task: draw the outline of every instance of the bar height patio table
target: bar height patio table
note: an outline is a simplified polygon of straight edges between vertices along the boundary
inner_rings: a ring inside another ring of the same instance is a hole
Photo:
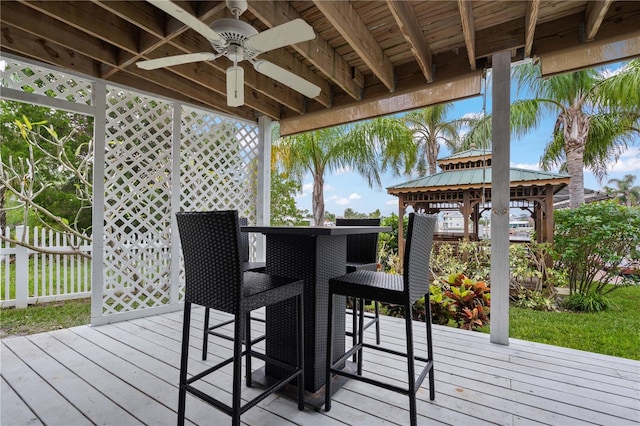
[[[390,232],[392,227],[378,226],[242,226],[241,231],[266,234],[266,273],[301,279],[305,281],[304,297],[305,333],[305,387],[308,392],[315,393],[323,388],[325,377],[325,371],[328,292],[328,280],[346,273],[347,235],[386,232]],[[266,352],[276,359],[287,361],[295,356],[295,312],[294,306],[286,302],[267,308],[266,337]],[[344,354],[345,318],[343,302],[336,299],[334,314],[334,359]],[[264,372],[267,377],[278,377],[282,374],[275,365],[267,365]]]

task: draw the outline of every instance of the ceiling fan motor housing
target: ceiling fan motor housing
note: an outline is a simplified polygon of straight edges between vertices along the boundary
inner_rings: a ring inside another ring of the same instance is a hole
[[[239,62],[244,59],[252,59],[257,56],[260,52],[253,50],[247,46],[245,41],[259,32],[249,24],[241,20],[230,18],[224,18],[216,21],[211,24],[210,28],[220,35],[222,41],[211,41],[211,45],[217,52],[225,54],[229,59],[234,60],[233,56],[235,56],[239,49],[242,56],[234,59]],[[228,48],[233,45],[240,47],[240,49],[236,48],[230,49]]]

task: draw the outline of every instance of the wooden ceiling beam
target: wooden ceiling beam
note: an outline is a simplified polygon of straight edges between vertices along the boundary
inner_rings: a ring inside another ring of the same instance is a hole
[[[498,25],[480,30],[476,32],[475,48],[476,62],[479,63],[478,59],[488,57],[498,52],[506,50],[514,51],[517,49],[524,47],[526,35],[525,34],[525,29],[522,24],[522,18],[506,22],[504,22]]]
[[[316,35],[315,39],[293,45],[294,49],[311,63],[321,72],[354,99],[361,99],[364,85],[364,79],[361,73],[352,67],[323,39]],[[267,26],[273,27],[301,17],[296,11],[285,2],[251,1],[248,9]]]
[[[328,110],[307,113],[302,116],[280,120],[280,136],[285,136],[377,117],[411,110],[437,104],[479,95],[481,90],[482,71],[470,72],[461,77],[432,83],[426,83],[421,86],[340,106],[335,106]]]
[[[458,6],[460,14],[462,29],[471,70],[476,70],[475,40],[475,25],[473,15],[473,7],[470,0],[458,0]]]
[[[68,40],[73,40],[75,45],[79,48],[80,52],[86,52],[88,57],[100,62],[116,66],[118,62],[118,57],[112,48],[110,44],[90,36],[81,31],[69,26],[61,26],[57,25],[58,21],[50,16],[44,16],[40,13],[18,2],[12,1],[3,3],[2,15],[0,13],[0,21],[10,23],[15,27],[41,38],[62,45],[68,44]]]
[[[316,0],[313,0],[316,6],[373,72],[392,93],[395,89],[395,82],[393,65],[360,17],[357,12],[349,2]]]
[[[432,52],[428,43],[421,29],[411,4],[407,1],[387,0],[388,6],[401,32],[408,44],[418,64],[424,75],[427,82],[433,82],[432,61]]]
[[[576,49],[585,52],[593,42],[579,44],[585,38],[581,35],[580,27],[584,22],[584,12],[570,15],[551,21],[539,24],[536,30],[535,54],[539,56],[563,49]],[[604,40],[622,39],[626,36],[632,37],[638,30],[638,22],[640,22],[640,2],[633,2],[624,1],[615,3],[615,7],[611,8],[600,26],[595,41]],[[635,50],[640,53],[640,48],[630,42],[628,47],[623,46],[627,50]],[[610,51],[610,56],[618,56],[616,51]],[[590,59],[582,57],[581,62]]]
[[[541,70],[542,76],[546,77],[568,72],[604,65],[609,63],[632,59],[640,57],[640,29],[630,33],[623,34],[606,39],[599,39],[582,45],[540,54]]]
[[[16,55],[41,61],[41,62],[54,65],[58,67],[71,69],[78,73],[97,78],[98,68],[95,62],[90,58],[51,41],[44,39],[37,35],[31,34],[13,26],[3,22],[1,25],[1,39],[2,51],[12,53]]]
[[[39,12],[58,20],[63,24],[68,25],[99,39],[106,41],[120,49],[132,52],[136,52],[138,48],[137,37],[137,27],[121,19],[100,19],[104,14],[104,10],[97,5],[87,2],[80,3],[81,7],[75,2],[47,1],[29,1],[19,0],[24,4]]]
[[[595,37],[606,15],[613,0],[600,0],[596,1],[590,1],[587,7],[586,13],[585,36],[585,41],[592,41]]]
[[[524,57],[527,58],[531,56],[532,52],[533,44],[538,17],[540,2],[540,0],[531,0],[527,3],[527,7],[525,17],[525,38]]]

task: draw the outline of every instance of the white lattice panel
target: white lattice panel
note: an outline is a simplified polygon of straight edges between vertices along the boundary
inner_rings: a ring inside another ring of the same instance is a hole
[[[181,140],[181,211],[196,211],[237,209],[240,215],[248,218],[250,223],[255,223],[257,194],[258,152],[258,129],[256,125],[236,121],[201,110],[184,106],[182,113]],[[251,244],[256,244],[252,237]]]
[[[105,315],[167,304],[170,302],[170,222],[171,218],[172,116],[172,103],[118,88],[109,87],[107,95],[107,135],[105,151],[104,272],[103,311]]]
[[[255,216],[257,171],[258,139],[257,126],[235,121],[200,110],[184,107],[182,115],[181,151],[181,209],[185,211],[194,211],[228,209],[238,209],[240,216],[248,217],[251,224]]]
[[[23,63],[17,60],[4,57],[0,57],[0,87],[4,87],[67,101],[80,104],[91,105],[92,95],[92,82],[81,78],[35,65]]]

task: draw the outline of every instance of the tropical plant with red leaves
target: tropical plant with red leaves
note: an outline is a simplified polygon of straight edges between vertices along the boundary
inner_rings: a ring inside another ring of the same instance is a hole
[[[490,287],[486,282],[473,280],[460,273],[450,275],[446,280],[442,280],[441,284],[444,290],[444,295],[449,305],[447,311],[452,314],[451,320],[456,323],[459,328],[474,330],[483,326],[489,322],[490,300]],[[432,311],[441,311],[438,307],[432,306]]]

